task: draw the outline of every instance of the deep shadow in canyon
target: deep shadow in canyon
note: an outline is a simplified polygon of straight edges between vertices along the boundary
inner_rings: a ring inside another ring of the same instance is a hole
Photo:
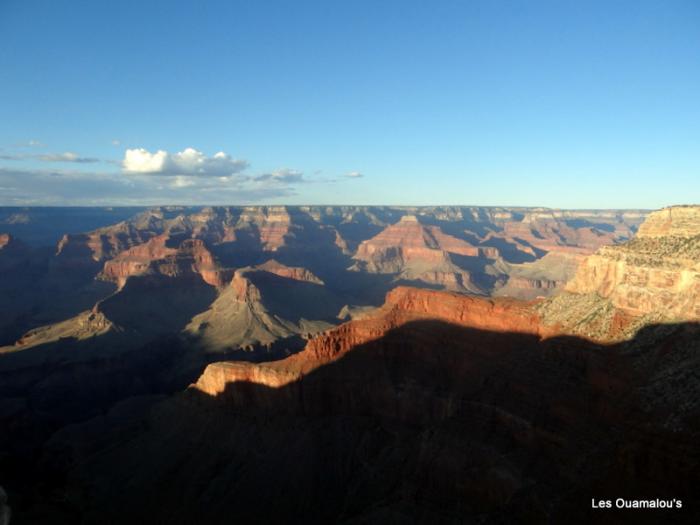
[[[105,363],[84,364],[99,371],[92,385],[112,393],[108,400],[79,386],[92,371],[65,375],[65,384],[35,385],[28,409],[5,417],[1,484],[7,489],[14,512],[13,523],[177,523],[219,524],[235,522],[276,523],[693,523],[699,507],[700,453],[697,444],[700,416],[693,412],[676,414],[683,399],[659,397],[659,375],[670,381],[697,381],[693,375],[673,376],[673,369],[695,350],[700,332],[698,324],[648,326],[627,343],[605,346],[571,336],[540,340],[537,336],[470,329],[438,321],[415,321],[396,328],[378,339],[356,347],[336,361],[319,367],[297,381],[276,389],[253,383],[230,382],[216,398],[184,385],[196,381],[205,363],[185,366],[191,355],[181,340],[122,356],[120,373],[112,373]],[[591,499],[682,499],[682,510],[592,510]],[[61,415],[36,443],[26,442],[32,419],[46,418],[48,413]],[[134,386],[149,377],[148,389]],[[683,392],[688,385],[674,384],[674,391]]]

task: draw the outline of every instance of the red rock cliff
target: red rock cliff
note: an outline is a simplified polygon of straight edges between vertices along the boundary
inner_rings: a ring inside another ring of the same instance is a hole
[[[385,304],[370,317],[346,323],[311,340],[303,351],[281,361],[258,364],[250,363],[216,363],[209,365],[193,388],[214,396],[224,392],[230,382],[252,382],[276,388],[295,381],[317,368],[341,357],[353,348],[381,337],[391,330],[412,321],[423,320],[438,320],[460,326],[497,332],[513,332],[538,336],[544,334],[538,315],[526,303],[508,299],[487,299],[456,294],[403,287],[398,287],[387,294]]]

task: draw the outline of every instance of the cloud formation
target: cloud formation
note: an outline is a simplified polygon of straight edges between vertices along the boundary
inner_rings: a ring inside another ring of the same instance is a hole
[[[288,184],[293,183],[299,183],[306,182],[303,177],[303,173],[299,171],[287,168],[283,168],[269,173],[264,173],[253,178],[254,181],[259,182],[286,183]]]
[[[364,176],[361,172],[357,171],[352,171],[344,175],[348,178],[361,178]]]
[[[44,162],[60,162],[83,163],[95,163],[100,162],[100,159],[91,157],[83,157],[73,152],[65,152],[63,153],[33,154],[26,154],[22,153],[18,154],[6,154],[0,155],[0,160],[11,160],[15,161],[30,160],[38,160]]]
[[[0,205],[11,206],[40,205],[133,205],[206,204],[216,205],[241,204],[296,196],[296,189],[290,185],[253,184],[246,177],[199,177],[195,176],[153,177],[149,176],[139,177],[126,176],[120,172],[106,172],[102,173],[56,170],[14,169],[0,167]]]
[[[143,148],[135,149],[127,149],[121,166],[127,173],[172,176],[227,176],[238,173],[247,168],[249,164],[244,160],[235,159],[222,151],[209,158],[201,152],[193,148],[187,148],[180,152],[172,154],[160,149],[153,153]]]
[[[0,161],[40,161],[48,163],[73,163],[71,169],[52,166],[46,169],[38,166],[15,168],[0,165],[0,205],[147,205],[170,204],[241,204],[279,199],[299,198],[299,188],[317,184],[333,184],[348,178],[322,177],[319,171],[307,178],[302,171],[290,168],[282,168],[267,172],[249,173],[247,161],[233,158],[222,151],[210,157],[192,147],[176,153],[159,150],[152,152],[143,148],[126,149],[122,161],[84,157],[72,152],[56,153],[18,153],[0,154]],[[359,173],[353,172],[345,177],[352,179],[360,177]],[[89,163],[99,163],[99,167],[92,167]]]
[[[100,161],[99,159],[90,157],[82,157],[77,154],[73,152],[63,152],[65,153],[53,154],[49,154],[37,155],[33,157],[37,159],[46,162],[63,162],[86,163],[95,163]]]

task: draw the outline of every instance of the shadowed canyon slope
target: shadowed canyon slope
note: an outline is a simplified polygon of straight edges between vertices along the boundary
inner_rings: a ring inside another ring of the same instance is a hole
[[[91,307],[30,331],[0,354],[0,421],[12,431],[0,438],[0,481],[23,519],[36,523],[205,523],[305,521],[313,523],[549,523],[690,522],[698,507],[700,398],[697,293],[698,207],[676,207],[652,213],[634,237],[642,213],[454,208],[204,208],[185,214],[176,209],[151,210],[109,230],[69,236],[48,264],[70,275],[89,268],[90,278],[79,283],[85,291],[104,285],[106,292]],[[589,501],[593,498],[683,499],[684,511],[594,514]],[[499,295],[543,296],[527,301]]]
[[[681,498],[688,509],[697,506],[699,407],[687,401],[698,398],[698,380],[686,372],[696,367],[700,329],[694,324],[647,327],[626,343],[610,346],[572,337],[552,335],[529,305],[506,299],[493,300],[401,287],[389,294],[385,305],[370,316],[342,325],[308,342],[304,351],[280,361],[265,363],[226,362],[210,364],[190,390],[147,408],[123,404],[104,417],[59,431],[47,446],[52,457],[71,457],[70,487],[80,487],[81,512],[88,523],[167,521],[171,523],[227,523],[233,520],[368,523],[460,523],[476,520],[487,523],[620,522],[624,514],[592,515],[591,497]],[[631,516],[632,522],[653,523],[667,515]],[[672,517],[683,522],[689,515],[676,512]],[[96,443],[97,436],[110,436],[105,443]],[[99,481],[108,472],[109,483]]]

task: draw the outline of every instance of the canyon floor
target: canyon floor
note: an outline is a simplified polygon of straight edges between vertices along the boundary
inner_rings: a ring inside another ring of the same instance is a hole
[[[16,523],[363,523],[692,523],[700,513],[700,435],[700,206],[680,206],[657,211],[575,211],[526,208],[413,207],[290,207],[286,206],[107,210],[15,209],[0,209],[0,307],[0,479]],[[591,508],[591,499],[683,500],[683,509],[602,511]],[[82,221],[90,228],[61,231]]]

